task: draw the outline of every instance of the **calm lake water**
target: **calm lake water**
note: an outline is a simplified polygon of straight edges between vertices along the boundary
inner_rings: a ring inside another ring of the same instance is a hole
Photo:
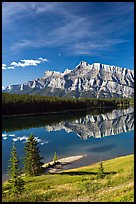
[[[134,153],[134,111],[133,107],[128,107],[130,108],[120,110],[114,109],[107,109],[77,112],[64,114],[43,116],[33,116],[10,118],[3,118],[2,125],[2,179],[3,181],[8,178],[7,175],[8,162],[9,160],[13,141],[15,141],[15,145],[17,150],[17,154],[21,165],[23,160],[24,154],[24,146],[27,139],[31,133],[33,134],[39,143],[40,153],[43,158],[43,162],[48,162],[53,159],[54,152],[56,151],[59,158],[83,154],[87,154],[87,157],[66,166],[66,168],[77,167],[90,164],[96,162],[117,157]]]

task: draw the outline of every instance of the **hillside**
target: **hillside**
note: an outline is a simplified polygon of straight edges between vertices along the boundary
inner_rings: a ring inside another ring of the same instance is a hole
[[[47,201],[52,202],[52,201],[56,202],[60,201],[61,202],[65,201],[72,202],[86,202],[84,201],[91,202],[128,202],[134,202],[134,155],[129,155],[127,156],[119,157],[114,159],[103,161],[103,165],[105,173],[105,178],[97,178],[97,172],[99,167],[99,163],[98,163],[83,167],[69,170],[62,171],[56,174],[48,174],[36,177],[24,177],[25,185],[25,191],[23,195],[15,198],[9,196],[9,185],[7,181],[3,185],[3,197],[2,202],[14,202],[18,201],[25,202],[37,202],[41,201],[42,202]]]

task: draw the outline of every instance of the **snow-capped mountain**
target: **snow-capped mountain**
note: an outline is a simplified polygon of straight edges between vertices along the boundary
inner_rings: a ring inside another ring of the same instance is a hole
[[[85,98],[100,98],[104,97],[108,98],[117,97],[134,97],[134,70],[130,70],[130,69],[107,65],[99,63],[87,64],[89,63],[81,61],[73,70],[66,69],[63,73],[54,71],[47,70],[42,78],[36,79],[23,84],[16,85],[12,85],[5,88],[4,92],[17,93],[22,93],[43,95],[50,96],[68,97]]]

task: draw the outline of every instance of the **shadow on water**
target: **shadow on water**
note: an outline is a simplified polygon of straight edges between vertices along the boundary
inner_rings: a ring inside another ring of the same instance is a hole
[[[66,113],[47,115],[28,116],[18,117],[12,117],[2,118],[2,129],[3,133],[5,131],[7,132],[19,130],[33,128],[44,127],[47,125],[54,125],[60,122],[68,120],[71,121],[84,117],[88,114],[96,115],[108,113],[113,112],[111,111],[115,109],[113,108],[96,108],[98,109],[83,110],[74,112],[70,111],[71,112]]]

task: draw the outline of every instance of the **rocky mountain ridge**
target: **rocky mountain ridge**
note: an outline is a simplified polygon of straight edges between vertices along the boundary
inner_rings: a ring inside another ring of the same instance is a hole
[[[45,71],[44,76],[41,78],[32,80],[27,83],[16,85],[12,85],[5,88],[4,92],[24,94],[24,93],[29,94],[35,94],[49,96],[67,97],[84,98],[110,98],[114,97],[125,98],[130,98],[134,97],[134,71],[126,68],[122,68],[117,66],[112,66],[99,63],[87,64],[89,63],[81,61],[73,70],[66,69],[63,73],[54,71],[48,71],[50,70]]]

